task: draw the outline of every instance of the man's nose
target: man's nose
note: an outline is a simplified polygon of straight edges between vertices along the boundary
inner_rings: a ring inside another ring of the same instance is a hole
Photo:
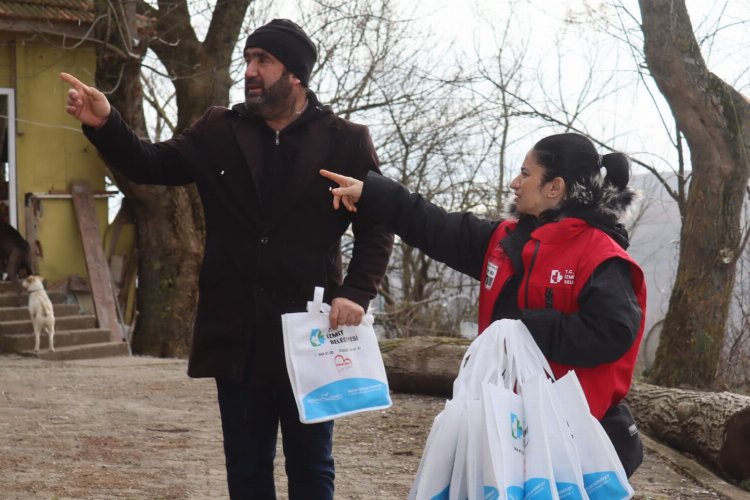
[[[247,63],[247,66],[245,72],[245,76],[248,77],[257,76],[258,73],[257,68],[257,63],[252,60]]]

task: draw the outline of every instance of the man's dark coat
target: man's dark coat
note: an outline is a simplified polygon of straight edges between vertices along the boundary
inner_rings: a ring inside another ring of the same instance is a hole
[[[304,311],[316,286],[326,287],[326,301],[343,296],[367,308],[385,271],[393,240],[392,235],[357,214],[332,209],[331,182],[319,176],[319,169],[324,168],[363,180],[369,170],[378,171],[378,162],[367,128],[344,120],[321,106],[310,92],[310,104],[304,114],[278,134],[239,105],[232,109],[211,107],[190,129],[165,142],[152,144],[137,138],[114,109],[107,122],[97,130],[84,126],[84,132],[110,165],[137,183],[180,185],[195,182],[202,200],[206,224],[205,252],[199,282],[199,301],[188,371],[191,377],[228,377],[239,380],[246,374],[258,385],[288,385],[280,320],[282,313]],[[352,222],[355,244],[346,277],[342,279],[340,238]],[[287,172],[269,171],[268,164],[283,165]]]

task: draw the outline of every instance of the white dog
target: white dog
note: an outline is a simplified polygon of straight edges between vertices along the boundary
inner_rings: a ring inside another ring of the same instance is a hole
[[[53,306],[47,294],[44,289],[42,276],[29,275],[23,282],[22,285],[28,292],[29,296],[29,301],[28,305],[34,333],[35,337],[35,346],[34,351],[38,353],[40,346],[40,336],[42,329],[46,329],[49,341],[49,350],[54,352],[54,326],[55,322]]]

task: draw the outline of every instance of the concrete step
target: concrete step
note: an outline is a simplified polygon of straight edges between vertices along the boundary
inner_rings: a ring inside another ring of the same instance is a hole
[[[93,315],[78,315],[74,316],[67,316],[55,319],[55,330],[60,332],[68,330],[72,330],[91,329],[96,327],[96,317]],[[0,323],[0,336],[11,334],[16,334],[33,333],[33,327],[30,318],[23,320],[7,321]]]
[[[109,330],[96,328],[96,319],[94,315],[81,314],[81,310],[73,295],[67,294],[60,291],[48,291],[47,293],[53,305],[56,319],[55,352],[48,351],[48,338],[45,332],[40,337],[40,353],[33,352],[35,340],[28,310],[28,294],[24,291],[19,295],[13,283],[8,281],[0,281],[0,354],[19,354],[46,360],[68,360],[91,359],[131,355],[127,342],[111,342]]]
[[[28,305],[28,295],[24,290],[20,295],[16,294],[15,290],[11,288],[11,290],[7,292],[0,292],[0,307],[19,307]],[[48,291],[47,293],[50,299],[53,304],[60,303],[67,303],[67,296],[64,292],[58,291]]]
[[[130,352],[129,345],[124,342],[116,342],[96,343],[56,348],[54,352],[46,350],[40,350],[39,354],[32,351],[21,351],[19,354],[50,361],[58,361],[88,359],[94,359],[119,356],[129,356]]]
[[[82,329],[84,330],[61,331],[55,333],[54,344],[56,349],[65,347],[89,344],[110,342],[110,331],[106,329]],[[14,353],[33,350],[35,341],[33,333],[10,334],[0,337],[0,353]],[[40,336],[40,347],[43,351],[48,349],[48,337],[45,331]]]
[[[23,306],[19,307],[0,307],[0,322],[11,321],[15,321],[29,319],[29,311],[27,306]],[[59,304],[53,304],[55,317],[60,318],[67,316],[74,316],[80,314],[80,309],[79,305],[73,303],[69,304],[57,303]]]
[[[6,280],[0,280],[0,293],[6,293],[15,292],[15,286],[12,281]],[[19,279],[19,282],[23,280]],[[1,278],[3,276],[1,275],[0,275]]]

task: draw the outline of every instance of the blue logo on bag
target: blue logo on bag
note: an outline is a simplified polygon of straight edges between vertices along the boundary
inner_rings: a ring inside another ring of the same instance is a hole
[[[450,485],[437,494],[430,498],[430,500],[449,500],[449,493]]]
[[[499,492],[496,487],[488,486],[484,486],[483,489],[483,494],[484,500],[498,500],[499,498]]]
[[[552,491],[552,485],[548,479],[536,477],[528,479],[524,483],[524,500],[552,500],[553,496]]]
[[[558,494],[560,500],[582,500],[583,496],[580,489],[577,484],[561,482],[556,482],[556,486]]]
[[[623,498],[627,497],[627,492],[621,483],[614,471],[604,471],[600,472],[583,474],[584,485],[589,498],[593,500],[604,500],[612,498]]]
[[[521,439],[523,436],[523,429],[521,421],[517,416],[517,415],[511,412],[511,434],[514,439]]]
[[[312,328],[310,336],[310,342],[313,347],[319,347],[325,343],[325,335],[320,328]]]
[[[368,409],[375,409],[389,407],[391,403],[388,386],[380,380],[368,378],[352,377],[332,382],[313,390],[302,398],[302,411],[305,421],[311,421],[331,417],[331,418]]]
[[[524,491],[523,487],[517,486],[509,486],[506,490],[508,500],[523,500],[524,496]]]

